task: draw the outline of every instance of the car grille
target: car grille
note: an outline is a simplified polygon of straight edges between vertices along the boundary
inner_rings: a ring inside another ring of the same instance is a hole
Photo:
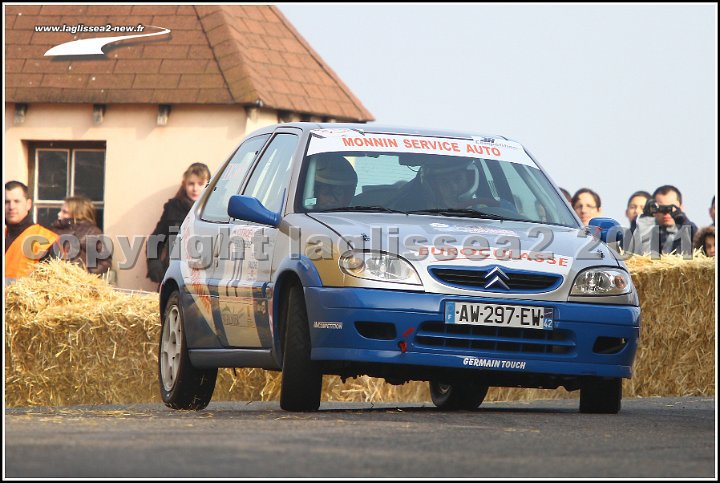
[[[538,292],[550,290],[560,285],[562,278],[560,275],[556,275],[526,272],[507,272],[508,278],[502,281],[507,285],[508,290],[498,289],[496,284],[494,288],[486,290],[497,291],[517,291]],[[487,277],[489,270],[465,270],[438,268],[430,269],[431,274],[437,279],[449,285],[478,290],[485,290],[485,287],[492,277]]]
[[[576,350],[572,332],[564,330],[546,330],[515,328],[504,328],[477,326],[466,324],[445,324],[441,322],[425,322],[420,327],[415,336],[415,346],[438,347],[458,349],[475,350],[485,353],[492,352],[500,352],[554,354],[572,354]]]

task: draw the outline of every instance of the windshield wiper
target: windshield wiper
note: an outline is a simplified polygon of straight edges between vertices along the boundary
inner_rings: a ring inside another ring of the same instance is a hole
[[[383,212],[394,213],[409,214],[406,212],[389,208],[377,205],[370,206],[353,206],[334,208],[316,211],[319,212],[339,212],[346,211],[353,212],[351,211],[364,212]]]
[[[436,209],[419,210],[409,211],[408,214],[438,214],[444,216],[473,217],[487,219],[513,221],[528,221],[523,219],[506,217],[499,215],[468,208],[440,208]]]

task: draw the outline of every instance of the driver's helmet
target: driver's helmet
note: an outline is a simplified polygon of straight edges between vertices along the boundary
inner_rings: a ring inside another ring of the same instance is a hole
[[[319,183],[334,186],[342,186],[354,189],[357,186],[358,178],[356,173],[349,161],[344,157],[338,154],[330,153],[326,153],[318,157],[315,169],[315,184]]]
[[[452,194],[460,201],[467,201],[473,198],[479,186],[480,176],[479,169],[472,159],[465,160],[449,160],[443,163],[428,163],[422,166],[420,173],[421,182],[426,186],[430,187],[433,192],[442,191],[447,194],[448,190],[453,190]]]

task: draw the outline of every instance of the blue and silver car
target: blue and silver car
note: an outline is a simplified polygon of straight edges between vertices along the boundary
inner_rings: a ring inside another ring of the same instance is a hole
[[[182,224],[161,289],[160,306],[162,325],[159,353],[159,384],[164,403],[175,409],[202,409],[210,403],[219,367],[253,367],[282,371],[280,405],[288,411],[311,411],[319,409],[323,374],[379,377],[394,385],[413,380],[428,381],[433,404],[443,409],[475,409],[481,404],[490,386],[580,389],[580,412],[618,413],[622,401],[622,378],[630,378],[639,335],[640,311],[636,291],[626,268],[615,249],[617,222],[597,217],[585,228],[543,168],[521,144],[501,136],[350,124],[289,123],[267,127],[248,136],[221,167]]]

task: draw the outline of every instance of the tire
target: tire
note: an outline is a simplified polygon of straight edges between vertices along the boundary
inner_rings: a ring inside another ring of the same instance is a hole
[[[616,414],[621,410],[622,388],[622,378],[613,378],[611,379],[592,379],[585,382],[580,390],[580,412],[585,413],[608,414]]]
[[[433,404],[439,409],[451,411],[458,410],[473,410],[480,406],[488,391],[489,387],[481,385],[473,381],[466,381],[449,384],[437,381],[430,381],[430,392]]]
[[[183,310],[180,301],[179,293],[175,290],[170,296],[163,314],[158,359],[159,383],[162,400],[169,408],[184,410],[200,410],[205,408],[211,400],[217,377],[217,368],[209,369],[198,369],[193,367],[189,359],[185,334]]]
[[[289,289],[286,300],[285,315],[285,330],[281,384],[280,405],[283,410],[298,412],[319,410],[322,388],[322,373],[318,363],[311,360],[311,344],[307,314],[303,291],[300,286],[295,285]]]

